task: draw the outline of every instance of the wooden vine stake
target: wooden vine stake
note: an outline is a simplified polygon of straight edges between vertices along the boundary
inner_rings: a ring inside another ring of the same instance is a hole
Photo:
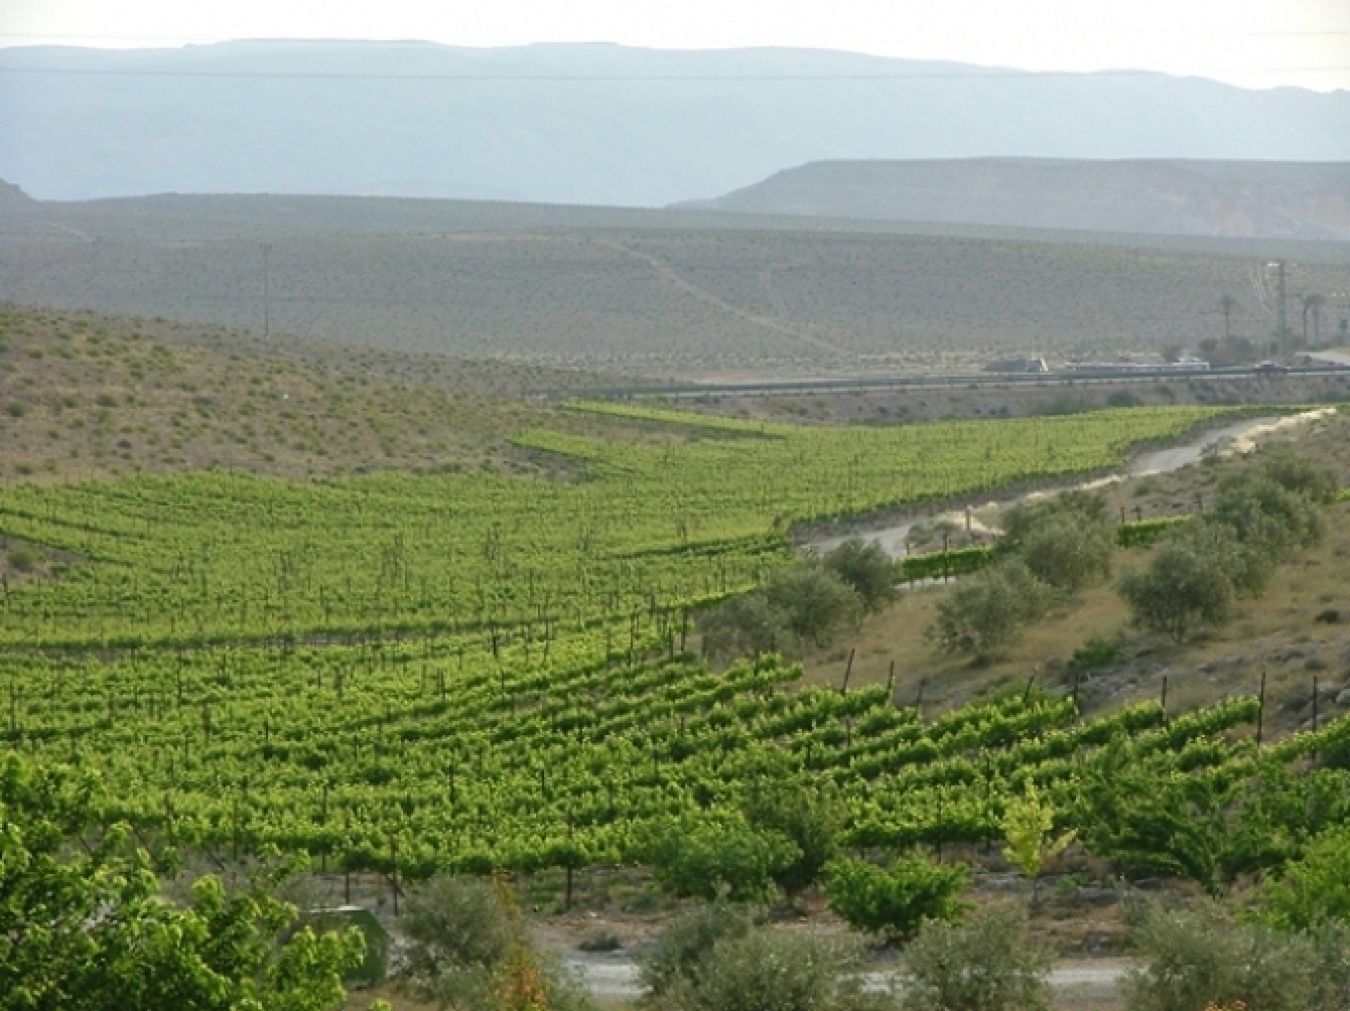
[[[841,685],[840,694],[846,696],[854,660],[855,654],[855,648],[851,648],[848,657],[843,681]]]
[[[1259,748],[1262,744],[1263,738],[1265,707],[1266,685],[1267,675],[1264,667],[1261,674],[1260,685],[1258,699],[1259,705],[1256,741]]]

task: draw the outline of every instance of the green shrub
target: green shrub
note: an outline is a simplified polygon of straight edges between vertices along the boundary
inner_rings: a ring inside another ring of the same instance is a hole
[[[1343,922],[1330,921],[1321,924],[1311,931],[1309,939],[1313,947],[1314,959],[1312,972],[1314,993],[1310,1007],[1316,1011],[1344,1011],[1350,1007],[1350,926]]]
[[[409,896],[407,908],[401,922],[401,931],[409,940],[403,973],[424,998],[440,1001],[451,1007],[470,1007],[475,1000],[485,1001],[491,992],[493,976],[508,956],[513,936],[509,915],[492,884],[483,879],[438,877],[431,880]]]
[[[877,541],[866,543],[855,537],[846,541],[823,558],[825,566],[858,594],[864,610],[873,614],[897,597],[896,584],[899,578],[898,567]]]
[[[1309,1011],[1315,1007],[1312,970],[1314,947],[1305,936],[1282,934],[1265,926],[1236,923],[1218,908],[1209,905],[1191,912],[1174,912],[1155,906],[1148,908],[1132,940],[1143,966],[1128,973],[1120,985],[1129,1011],[1198,1011],[1210,1003],[1228,1005],[1242,1000],[1249,1011]]]
[[[1261,447],[1259,458],[1259,470],[1265,477],[1291,492],[1302,495],[1317,504],[1325,505],[1335,501],[1339,488],[1335,475],[1329,470],[1307,457],[1300,455],[1286,445],[1276,444]]]
[[[1248,474],[1243,480],[1226,482],[1210,514],[1210,518],[1230,525],[1243,543],[1263,550],[1280,560],[1296,549],[1314,546],[1324,537],[1324,525],[1317,503],[1303,494],[1290,491],[1273,481]]]
[[[783,614],[788,629],[800,640],[817,645],[827,645],[839,629],[847,625],[856,625],[863,609],[863,601],[859,594],[833,570],[818,562],[808,561],[774,573],[764,591],[769,603]]]
[[[687,973],[675,978],[659,994],[650,995],[646,1005],[659,1011],[884,1011],[895,1007],[895,999],[888,993],[868,993],[864,986],[864,958],[857,946],[801,934],[779,936],[762,929],[719,938]]]
[[[1290,862],[1278,879],[1266,883],[1263,918],[1274,925],[1286,928],[1310,928],[1326,922],[1350,920],[1350,825],[1323,833],[1308,846],[1301,858]]]
[[[702,615],[699,622],[705,654],[714,659],[724,661],[746,656],[753,657],[767,653],[778,653],[785,656],[794,656],[798,650],[797,638],[788,628],[786,615],[761,593],[751,593],[730,599]]]
[[[1024,626],[1040,618],[1044,613],[1050,598],[1049,588],[1033,576],[1024,564],[1012,559],[962,579],[938,605],[936,621],[927,635],[944,653],[966,653],[981,657],[992,656],[1016,640]]]
[[[1035,577],[1050,586],[1068,593],[1074,593],[1109,576],[1114,549],[1112,531],[1106,523],[1068,512],[1053,521],[1039,524],[1027,534],[1016,553]]]
[[[409,897],[407,910],[400,922],[401,931],[409,942],[404,954],[403,980],[421,999],[432,1001],[448,1011],[476,1011],[494,1006],[502,978],[524,959],[538,970],[549,1008],[558,1011],[588,1011],[595,1007],[583,984],[556,961],[530,948],[505,891],[483,879],[438,877],[429,881]]]
[[[1081,671],[1090,671],[1109,666],[1119,661],[1123,655],[1121,644],[1113,639],[1094,637],[1074,651],[1071,661],[1074,667]]]
[[[794,896],[818,880],[827,862],[834,854],[837,836],[844,824],[844,811],[836,796],[825,788],[808,786],[797,782],[776,779],[759,782],[742,807],[749,822],[757,828],[776,832],[792,841],[801,855],[774,875],[775,883],[790,896]]]
[[[694,981],[701,963],[716,944],[724,939],[743,937],[753,928],[755,922],[748,910],[719,902],[699,907],[672,920],[654,946],[638,958],[639,976],[642,986],[653,996],[660,997],[679,980]]]
[[[1067,516],[1091,523],[1107,523],[1107,502],[1101,494],[1081,491],[1068,491],[1052,497],[1037,498],[1020,503],[1007,511],[1002,518],[1003,537],[999,545],[1004,552],[1015,552],[1034,531],[1047,527],[1052,529]]]
[[[827,866],[829,906],[834,912],[856,929],[878,934],[893,940],[901,940],[912,936],[926,920],[955,920],[962,909],[957,897],[969,882],[969,872],[965,865],[945,865],[917,854],[900,858],[887,870],[863,860],[841,857]]]
[[[1138,626],[1167,635],[1181,643],[1198,624],[1220,626],[1230,619],[1237,592],[1234,575],[1242,566],[1239,559],[1243,548],[1233,536],[1212,525],[1199,536],[1187,537],[1173,536],[1160,548],[1147,569],[1126,572],[1118,584],[1119,593],[1129,605],[1133,622]]]
[[[993,550],[987,546],[977,545],[944,552],[940,551],[908,556],[900,560],[899,571],[901,578],[907,581],[933,579],[967,574],[982,570],[992,564],[995,558]]]
[[[1055,955],[1030,938],[1025,913],[1010,905],[998,905],[973,914],[959,926],[933,920],[924,924],[904,952],[904,970],[907,1008],[916,1011],[1048,1011],[1051,991],[1047,978]]]
[[[639,847],[659,884],[674,895],[712,900],[724,897],[733,901],[757,900],[771,896],[775,887],[775,878],[801,858],[801,850],[784,833],[752,827],[743,816],[716,816],[689,817],[653,825]]]
[[[1117,546],[1125,549],[1151,546],[1165,535],[1173,532],[1178,525],[1191,521],[1194,517],[1187,515],[1178,515],[1123,523],[1117,527],[1115,539]]]

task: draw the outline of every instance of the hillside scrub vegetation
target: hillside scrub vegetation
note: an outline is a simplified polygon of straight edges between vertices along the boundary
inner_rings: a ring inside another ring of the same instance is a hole
[[[956,925],[939,918],[926,920],[903,951],[904,1011],[1049,1011],[1052,992],[1048,978],[1054,959],[1053,953],[1031,935],[1025,911],[1011,903],[1003,902],[981,908]]]
[[[1310,932],[1275,931],[1264,924],[1240,921],[1220,905],[1206,904],[1190,910],[1171,910],[1153,903],[1144,909],[1132,938],[1142,965],[1128,973],[1121,986],[1128,1011],[1188,1011],[1209,1006],[1242,1006],[1254,1011],[1344,1011],[1350,1000],[1350,932],[1343,923],[1330,924]]]
[[[408,941],[401,973],[402,984],[421,999],[434,1002],[443,1011],[507,1011],[529,1006],[564,1011],[592,1011],[595,1007],[586,988],[552,957],[540,951],[530,940],[509,887],[503,880],[489,881],[478,878],[437,877],[427,881],[410,895],[406,914],[399,922],[400,931]]]
[[[1073,491],[1017,505],[1003,517],[1003,531],[993,565],[961,579],[938,605],[936,619],[926,634],[942,653],[969,655],[979,660],[990,660],[1011,645],[1057,601],[1065,600],[1108,577],[1114,552],[1115,529],[1106,513],[1106,502],[1098,495]]]
[[[1011,558],[963,578],[939,604],[935,623],[929,630],[929,637],[943,653],[968,654],[980,661],[996,656],[1019,637],[1025,628],[1043,616],[1053,596],[1053,589],[1034,575],[1022,559]]]
[[[899,575],[897,566],[877,544],[863,545],[860,540],[850,540],[822,559],[806,558],[773,573],[763,587],[730,599],[700,617],[699,628],[703,636],[705,654],[721,661],[773,652],[788,656],[797,656],[802,647],[828,645],[843,631],[855,626],[864,613],[877,611],[895,598]]]
[[[809,934],[779,934],[762,927],[744,927],[733,919],[724,930],[705,929],[694,951],[682,926],[672,927],[662,939],[645,977],[655,984],[642,1005],[655,1011],[899,1011],[893,994],[870,992],[865,986],[866,956],[861,946],[837,939],[828,939]],[[671,967],[653,975],[652,965]],[[672,951],[677,945],[684,949],[678,953]]]
[[[1118,584],[1136,625],[1182,642],[1199,625],[1217,629],[1230,619],[1238,599],[1261,597],[1275,568],[1298,551],[1317,545],[1325,534],[1322,509],[1334,499],[1336,483],[1331,473],[1285,449],[1262,452],[1256,466],[1222,480],[1212,509],[1187,523],[1177,525],[1164,540],[1147,568],[1126,573]]]

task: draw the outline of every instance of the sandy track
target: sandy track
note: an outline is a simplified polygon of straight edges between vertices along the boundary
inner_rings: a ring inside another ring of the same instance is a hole
[[[629,999],[639,997],[643,992],[638,980],[637,966],[629,953],[617,953],[610,955],[571,954],[566,959],[567,965],[583,977],[594,996],[602,998]],[[1110,991],[1132,964],[1124,959],[1101,959],[1087,961],[1063,963],[1051,972],[1050,982],[1056,990],[1098,989]],[[892,985],[896,975],[888,970],[867,973],[868,989],[883,990]]]

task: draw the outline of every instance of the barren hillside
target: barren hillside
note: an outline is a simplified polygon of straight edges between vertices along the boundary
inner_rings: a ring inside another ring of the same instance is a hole
[[[690,207],[740,212],[1135,233],[1350,240],[1350,163],[1209,162],[1172,160],[1078,161],[1042,159],[970,159],[966,160],[817,162],[781,172],[762,182],[711,201],[695,202]]]

